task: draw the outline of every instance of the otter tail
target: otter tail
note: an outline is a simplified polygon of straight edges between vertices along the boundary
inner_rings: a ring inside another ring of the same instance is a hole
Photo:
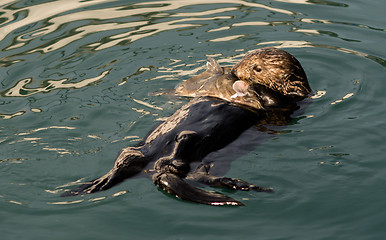
[[[218,193],[206,191],[195,187],[188,183],[183,179],[176,175],[172,173],[158,173],[153,176],[153,182],[165,191],[181,199],[202,204],[212,205],[219,206],[229,205],[236,206],[244,206],[243,203],[227,196]]]

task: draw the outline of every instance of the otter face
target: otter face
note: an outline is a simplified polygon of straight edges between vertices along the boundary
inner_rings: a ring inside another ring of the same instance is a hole
[[[253,86],[263,85],[274,91],[286,96],[292,96],[298,98],[303,98],[311,92],[311,89],[308,83],[306,75],[301,65],[295,57],[283,50],[270,47],[259,49],[245,55],[240,62],[239,62],[232,68],[231,72],[239,79],[248,83],[253,90]]]

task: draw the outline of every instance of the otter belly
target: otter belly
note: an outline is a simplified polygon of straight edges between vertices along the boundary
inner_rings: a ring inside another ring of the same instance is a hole
[[[236,139],[247,129],[258,123],[264,115],[262,112],[250,109],[215,98],[207,97],[202,97],[193,100],[182,107],[150,133],[140,146],[124,148],[116,159],[113,169],[102,177],[84,184],[77,188],[64,193],[63,196],[81,195],[107,189],[121,182],[125,179],[136,175],[144,170],[153,174],[152,178],[156,185],[180,198],[196,202],[217,205],[242,205],[242,203],[223,195],[205,191],[188,184],[187,179],[212,186],[229,187],[233,189],[252,189],[265,190],[240,180],[213,176],[208,172],[211,166],[204,164],[192,164],[199,167],[192,169],[190,163],[199,162],[210,153],[223,148]]]
[[[285,51],[273,48],[264,48],[249,53],[238,63],[232,68],[222,68],[214,59],[210,58],[207,64],[208,70],[182,83],[174,92],[177,95],[195,97],[192,101],[183,106],[147,135],[145,139],[138,145],[122,149],[115,161],[113,168],[103,176],[63,193],[62,196],[70,196],[86,194],[108,189],[128,178],[144,173],[151,174],[153,182],[163,190],[179,198],[199,203],[213,205],[244,205],[241,202],[221,194],[207,191],[197,187],[193,183],[200,185],[248,191],[248,190],[272,192],[271,188],[263,188],[239,179],[213,175],[210,170],[216,163],[216,159],[211,159],[208,164],[202,160],[210,154],[225,148],[247,130],[256,125],[264,130],[263,125],[285,125],[291,120],[290,115],[298,108],[297,102],[305,98],[311,91],[305,74],[299,62],[291,55]]]

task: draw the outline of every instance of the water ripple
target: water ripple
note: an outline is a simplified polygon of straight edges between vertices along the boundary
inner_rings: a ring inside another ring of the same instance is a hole
[[[134,30],[123,33],[110,36],[110,41],[98,43],[88,44],[96,50],[101,50],[115,45],[125,41],[135,41],[141,38],[157,34],[158,32],[181,28],[200,26],[196,24],[183,24],[180,22],[193,21],[203,21],[229,18],[229,16],[222,16],[207,18],[194,18],[198,16],[205,16],[237,10],[235,7],[228,7],[197,12],[185,13],[168,13],[177,9],[199,4],[232,4],[265,9],[286,14],[294,14],[285,10],[266,6],[262,4],[252,3],[240,0],[206,1],[202,0],[193,2],[187,1],[161,1],[133,4],[127,10],[123,6],[74,12],[70,10],[78,10],[90,6],[110,2],[107,0],[89,1],[85,2],[76,0],[50,2],[18,9],[16,14],[14,9],[7,9],[7,7],[3,7],[3,19],[7,19],[0,26],[0,41],[13,32],[23,27],[30,26],[31,30],[23,29],[26,33],[16,36],[11,45],[2,49],[7,51],[25,46],[34,39],[44,37],[51,33],[55,32],[72,22],[87,21],[91,21],[89,24],[74,28],[68,36],[61,36],[59,40],[54,39],[40,47],[25,51],[23,54],[30,54],[36,52],[40,52],[45,53],[59,49],[92,33],[134,28]],[[184,17],[183,18],[169,21],[156,23],[142,20],[122,22],[110,22],[104,23],[103,21],[122,18],[143,16],[149,13],[154,19],[167,17],[172,18]],[[14,16],[22,13],[26,13],[25,17],[15,21]],[[34,25],[42,20],[43,26],[36,28]],[[163,12],[162,17],[157,13]]]
[[[282,2],[295,4],[299,4],[316,5],[327,5],[337,7],[348,7],[348,5],[346,4],[341,3],[332,1],[320,0],[275,0],[273,1]]]
[[[385,114],[384,79],[386,63],[385,51],[382,47],[385,31],[382,1],[298,0],[195,0],[135,1],[112,0],[0,0],[0,146],[2,154],[0,165],[2,232],[2,238],[14,239],[26,234],[40,240],[50,228],[61,238],[90,236],[83,229],[98,225],[103,218],[106,227],[92,232],[96,238],[111,238],[111,232],[118,238],[130,236],[140,239],[152,238],[155,233],[161,239],[173,238],[194,239],[198,237],[215,238],[227,231],[226,239],[261,237],[265,239],[286,239],[313,238],[317,229],[319,238],[366,238],[371,232],[373,239],[382,239],[384,216],[379,215],[385,197],[381,190],[385,181],[383,135]],[[159,193],[149,180],[131,179],[118,187],[102,193],[71,199],[58,197],[64,190],[101,175],[110,168],[116,154],[121,148],[138,143],[155,122],[175,112],[187,99],[149,93],[170,89],[182,81],[204,71],[206,58],[211,55],[223,66],[231,66],[251,50],[266,46],[283,47],[299,59],[305,69],[315,94],[305,112],[272,139],[264,141],[253,151],[234,161],[227,175],[274,187],[278,191],[271,195],[248,192],[225,192],[239,199],[248,199],[246,208],[211,208],[168,198]],[[151,234],[143,224],[144,220],[155,226]],[[116,212],[129,211],[131,216],[117,217]]]
[[[376,62],[385,67],[386,67],[386,60],[382,58],[358,51],[346,48],[328,45],[312,43],[307,41],[271,41],[267,42],[263,42],[256,45],[272,45],[279,48],[302,48],[313,47],[331,49],[336,50],[340,52],[351,54],[367,58]]]
[[[23,79],[18,81],[14,86],[2,92],[0,92],[0,96],[7,97],[24,97],[39,93],[46,93],[58,89],[65,89],[72,88],[76,89],[78,88],[82,88],[89,85],[97,83],[99,81],[109,73],[109,70],[102,72],[99,76],[92,78],[88,79],[84,79],[76,83],[66,82],[70,79],[67,78],[58,80],[47,80],[42,83],[42,87],[31,88],[27,86],[32,82],[32,78]]]

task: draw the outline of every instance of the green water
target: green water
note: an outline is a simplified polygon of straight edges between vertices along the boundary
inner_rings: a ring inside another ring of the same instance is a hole
[[[0,239],[246,239],[384,239],[386,216],[386,147],[383,140],[386,136],[385,51],[386,24],[384,13],[386,2],[382,0],[288,0],[254,1],[232,0],[161,1],[61,0],[21,1],[1,0],[0,8]],[[208,56],[214,57],[224,66],[234,65],[247,51],[265,46],[281,47],[296,56],[303,65],[316,96],[305,112],[279,134],[265,140],[252,151],[233,161],[227,176],[240,178],[264,186],[271,186],[277,191],[273,194],[220,191],[245,203],[246,207],[212,207],[176,200],[157,189],[148,178],[131,179],[107,191],[87,196],[63,199],[58,195],[74,183],[99,177],[110,169],[117,153],[123,147],[137,143],[152,127],[157,119],[168,116],[185,103],[186,99],[148,95],[159,90],[172,88],[183,80],[201,72]]]

